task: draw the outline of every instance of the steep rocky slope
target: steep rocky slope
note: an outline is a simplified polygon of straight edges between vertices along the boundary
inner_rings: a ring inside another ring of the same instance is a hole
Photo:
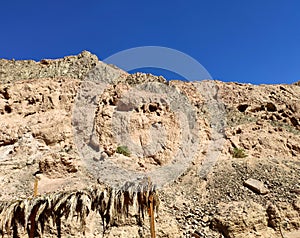
[[[160,204],[156,224],[157,237],[289,237],[299,237],[300,217],[300,92],[299,82],[292,85],[259,85],[228,83],[217,81],[185,82],[173,80],[168,82],[161,77],[139,73],[131,75],[113,66],[106,65],[87,51],[77,55],[55,60],[30,61],[0,60],[0,167],[1,201],[11,201],[32,196],[35,178],[39,173],[38,191],[40,195],[63,191],[81,190],[98,183],[112,185],[136,178],[136,174],[143,174],[150,177],[157,185]],[[150,237],[148,217],[139,225],[132,217],[122,222],[115,222],[106,232],[103,237]],[[84,237],[102,237],[102,228],[100,216],[91,212]],[[64,223],[62,237],[78,237],[83,236],[75,219]],[[56,237],[55,231],[53,223],[46,230],[45,237]],[[126,149],[131,155],[126,156]]]

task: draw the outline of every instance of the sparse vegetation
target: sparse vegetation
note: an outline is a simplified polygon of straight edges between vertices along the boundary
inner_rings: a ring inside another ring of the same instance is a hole
[[[234,127],[236,126],[250,123],[258,121],[257,120],[257,118],[253,117],[249,114],[242,113],[235,108],[227,108],[226,111],[226,122],[228,127]]]
[[[278,121],[271,121],[269,122],[273,127],[285,129],[286,131],[294,134],[295,135],[300,135],[300,131],[291,125],[287,123],[285,123]]]
[[[116,150],[117,153],[122,154],[125,156],[129,156],[128,157],[131,155],[130,151],[127,146],[118,146]]]
[[[242,148],[233,148],[232,153],[233,158],[244,158],[248,156],[245,152],[246,151]]]

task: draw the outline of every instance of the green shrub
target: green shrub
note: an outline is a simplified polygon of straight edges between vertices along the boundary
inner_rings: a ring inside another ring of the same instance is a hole
[[[127,146],[118,146],[116,150],[117,153],[122,154],[125,156],[128,156],[129,157],[131,153],[130,152],[130,151]]]
[[[245,150],[241,148],[233,148],[232,152],[233,158],[244,158],[248,156],[245,152]]]

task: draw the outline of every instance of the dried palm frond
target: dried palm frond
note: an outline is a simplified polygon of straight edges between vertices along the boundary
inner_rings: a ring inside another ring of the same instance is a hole
[[[145,213],[150,207],[150,201],[156,210],[158,206],[158,198],[156,194],[156,188],[148,181],[144,179],[140,183],[127,182],[120,189],[116,189],[108,187],[91,187],[84,190],[71,191],[67,192],[59,192],[12,202],[0,202],[0,234],[15,237],[19,237],[20,230],[23,226],[23,232],[26,231],[29,237],[41,237],[45,230],[45,225],[51,221],[56,225],[58,238],[61,236],[61,224],[65,221],[76,219],[81,225],[81,229],[83,233],[85,232],[86,220],[91,211],[97,212],[101,217],[104,231],[110,225],[121,219],[128,217],[129,212],[138,216],[140,220],[144,219]]]

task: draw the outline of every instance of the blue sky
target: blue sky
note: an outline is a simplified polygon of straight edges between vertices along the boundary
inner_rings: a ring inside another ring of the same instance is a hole
[[[153,0],[149,1],[137,0],[96,0],[84,1],[80,0],[65,1],[61,0],[43,1],[12,1],[1,1],[0,14],[0,58],[31,59],[39,60],[43,58],[57,58],[72,54],[77,54],[86,49],[103,59],[119,51],[134,47],[147,46],[160,46],[172,48],[183,52],[196,59],[207,69],[214,79],[258,84],[265,83],[291,83],[300,80],[300,1],[296,0],[197,0],[184,1],[172,0]],[[151,72],[164,75],[168,78],[175,77],[171,73],[163,70],[146,69]]]

